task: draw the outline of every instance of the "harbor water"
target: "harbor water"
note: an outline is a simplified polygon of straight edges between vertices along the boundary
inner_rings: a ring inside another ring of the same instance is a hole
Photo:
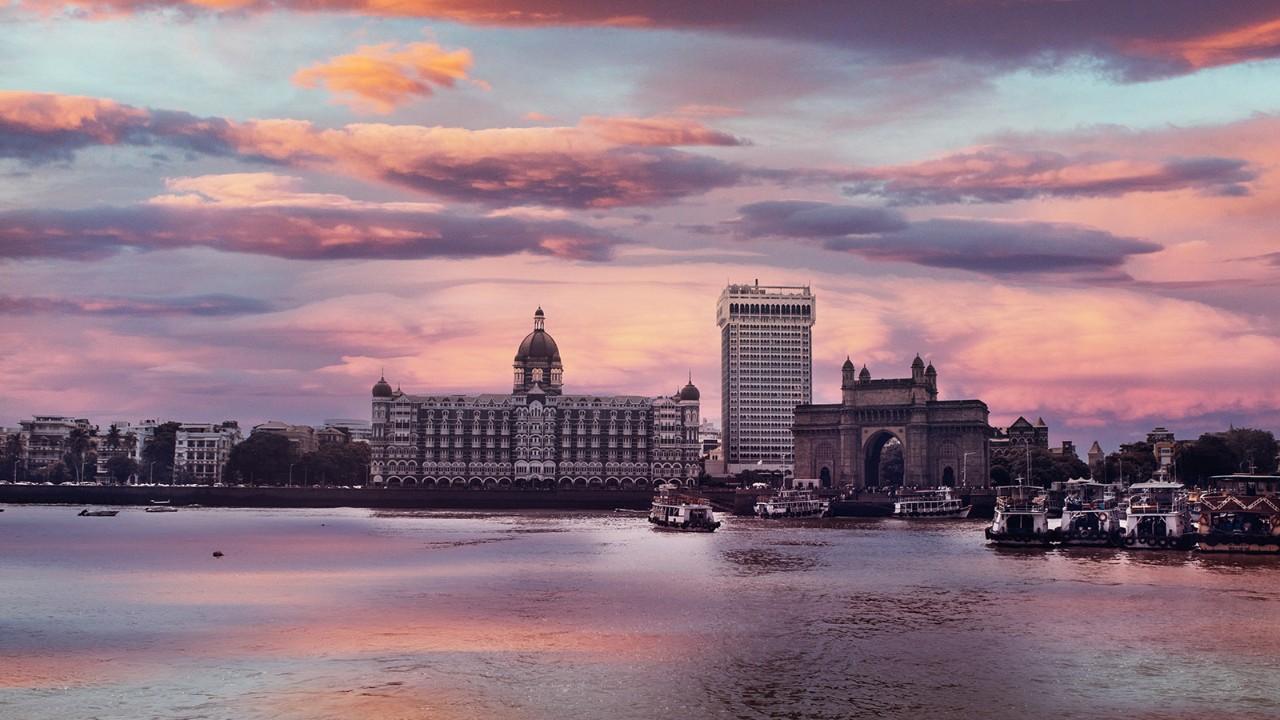
[[[128,719],[392,719],[911,718],[1164,718],[1269,719],[1280,716],[1280,558],[1101,549],[997,549],[986,546],[980,522],[837,518],[779,521],[727,516],[716,533],[684,534],[653,529],[642,513],[528,511],[488,512],[184,508],[167,514],[126,507],[116,517],[77,517],[80,507],[8,505],[0,523],[0,720]]]

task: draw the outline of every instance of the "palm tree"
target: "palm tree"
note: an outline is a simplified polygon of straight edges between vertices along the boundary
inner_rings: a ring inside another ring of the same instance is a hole
[[[121,445],[122,437],[122,433],[120,429],[116,424],[111,424],[105,437],[107,449],[118,449]]]

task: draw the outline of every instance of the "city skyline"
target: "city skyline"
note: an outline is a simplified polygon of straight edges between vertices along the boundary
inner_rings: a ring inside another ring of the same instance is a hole
[[[504,389],[530,313],[541,305],[564,355],[566,393],[675,393],[692,376],[706,416],[720,424],[718,293],[731,282],[810,287],[823,306],[813,333],[813,402],[837,402],[845,357],[879,378],[902,377],[917,354],[941,372],[941,399],[981,398],[997,427],[1044,417],[1053,441],[1111,449],[1163,425],[1187,440],[1232,426],[1280,431],[1280,390],[1271,373],[1280,352],[1280,241],[1273,230],[1280,210],[1280,10],[1249,2],[806,3],[795,7],[508,0],[378,3],[239,3],[17,0],[0,9],[6,80],[0,87],[0,426],[43,413],[94,419],[312,423],[368,414],[369,387],[381,376],[412,394]]]

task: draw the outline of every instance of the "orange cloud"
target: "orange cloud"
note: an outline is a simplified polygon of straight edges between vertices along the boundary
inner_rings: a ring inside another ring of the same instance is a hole
[[[1197,70],[1274,57],[1280,44],[1280,19],[1236,28],[1223,32],[1182,40],[1168,40],[1136,39],[1128,43],[1128,47],[1140,54],[1155,58],[1182,62]]]
[[[426,43],[410,43],[398,49],[393,42],[361,47],[353,54],[336,57],[325,63],[300,70],[291,78],[295,84],[307,88],[323,87],[338,96],[336,102],[344,103],[358,109],[366,109],[385,114],[415,99],[431,97],[438,88],[452,88],[458,80],[465,79],[472,64],[471,53],[465,49],[447,53],[437,45]]]

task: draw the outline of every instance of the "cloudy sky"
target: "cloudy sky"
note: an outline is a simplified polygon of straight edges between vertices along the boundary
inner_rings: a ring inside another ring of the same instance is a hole
[[[564,358],[566,391],[656,395],[674,392],[692,375],[709,418],[719,419],[717,299],[725,284],[810,285],[817,296],[814,401],[838,401],[840,366],[847,356],[877,377],[905,377],[916,353],[936,366],[944,399],[984,399],[994,425],[1044,417],[1053,441],[1100,442],[1109,450],[1162,424],[1185,438],[1234,425],[1280,431],[1280,4],[1253,0],[808,0],[804,2],[631,0],[0,0],[0,426],[46,412],[93,419],[317,423],[327,417],[368,417],[370,388],[380,375],[410,393],[507,391],[512,357],[540,305]]]

